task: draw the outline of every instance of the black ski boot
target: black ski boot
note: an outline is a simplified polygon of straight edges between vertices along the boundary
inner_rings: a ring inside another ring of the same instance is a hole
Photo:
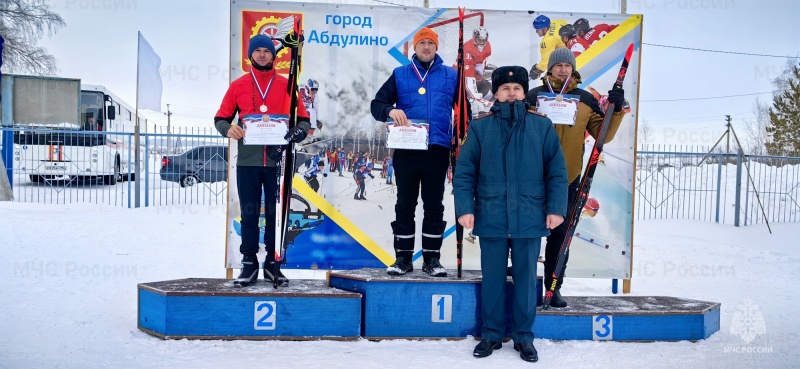
[[[560,288],[555,290],[553,295],[550,301],[550,306],[553,307],[559,308],[563,308],[568,306],[567,302],[563,299],[560,293]]]
[[[242,262],[242,268],[240,274],[234,281],[234,287],[241,288],[249,285],[253,283],[257,280],[259,267],[259,262],[256,255],[252,254],[253,255],[244,255]]]
[[[402,257],[397,257],[396,261],[392,265],[387,268],[387,275],[397,276],[405,274],[413,271],[413,264],[409,261],[405,260],[405,258],[401,256]]]
[[[277,278],[278,284],[276,284],[280,287],[287,287],[289,284],[289,280],[283,274],[280,269],[280,262],[270,261],[269,263],[265,262],[264,267],[264,276],[266,280],[270,283],[275,284],[275,278]]]
[[[423,264],[423,271],[431,276],[436,277],[446,277],[447,273],[446,269],[441,265],[438,258],[431,258],[429,261]]]
[[[430,221],[424,218],[422,226],[422,248],[424,260],[423,267],[423,271],[431,276],[438,277],[443,277],[447,276],[447,271],[441,264],[439,260],[443,238],[443,234],[446,226],[446,221]]]
[[[393,232],[393,244],[395,252],[396,260],[392,265],[387,268],[387,274],[393,276],[399,276],[413,271],[413,254],[415,238],[415,222],[401,222],[393,221],[391,225]]]

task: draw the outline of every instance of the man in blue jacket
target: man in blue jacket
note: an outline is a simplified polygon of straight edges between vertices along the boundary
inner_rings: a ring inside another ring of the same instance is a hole
[[[511,338],[522,359],[531,362],[538,361],[538,354],[533,345],[533,325],[536,314],[536,269],[542,238],[564,221],[567,204],[567,172],[558,136],[550,119],[532,112],[524,96],[528,89],[528,73],[522,66],[500,67],[492,74],[492,92],[497,100],[487,116],[475,120],[469,126],[466,140],[461,149],[454,179],[455,205],[459,223],[466,228],[473,228],[473,233],[480,238],[482,279],[481,290],[482,341],[474,348],[473,356],[479,358],[489,356],[493,350],[501,348],[505,332],[505,301],[506,267],[510,248],[512,262],[513,298]]]
[[[443,219],[444,207],[442,203],[452,137],[452,111],[456,95],[457,73],[453,68],[443,65],[443,60],[436,53],[438,46],[438,35],[430,28],[423,28],[413,37],[414,53],[410,64],[396,68],[377,93],[371,104],[371,113],[377,121],[384,122],[391,117],[397,125],[406,126],[410,125],[409,119],[427,120],[430,128],[428,150],[411,150],[395,149],[393,159],[393,165],[396,172],[397,200],[395,208],[396,219],[392,224],[396,262],[387,269],[388,275],[402,275],[413,270],[412,259],[416,226],[414,217],[420,190],[423,203],[424,215],[422,226],[423,271],[432,276],[443,277],[448,273],[440,262],[440,250],[446,223]]]

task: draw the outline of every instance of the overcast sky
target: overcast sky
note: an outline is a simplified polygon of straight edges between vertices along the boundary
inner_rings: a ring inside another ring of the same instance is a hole
[[[57,58],[60,76],[80,79],[85,83],[104,85],[131,105],[135,102],[137,31],[141,31],[162,59],[163,111],[171,103],[174,124],[212,126],[212,119],[228,84],[229,22],[229,0],[48,0],[52,9],[63,17],[68,26],[40,43]],[[787,59],[681,50],[645,45],[642,50],[640,116],[649,122],[654,133],[654,142],[690,145],[713,144],[725,130],[724,114],[731,115],[740,137],[744,134],[743,121],[751,117],[755,97],[771,102],[771,94],[690,101],[661,102],[651,101],[750,94],[772,91],[770,81],[782,72]],[[784,0],[628,0],[627,14],[644,14],[643,37],[645,43],[771,55],[796,56],[800,54],[800,44],[796,35],[800,2]],[[533,1],[529,0],[482,1],[474,0],[430,0],[431,8],[464,6],[471,9],[541,10],[569,12],[620,13],[619,0]],[[358,1],[312,1],[321,3],[388,5],[383,2],[362,0]],[[391,3],[422,7],[423,0],[386,0]],[[166,126],[166,117],[148,112],[149,119]],[[505,36],[492,34],[491,38]]]

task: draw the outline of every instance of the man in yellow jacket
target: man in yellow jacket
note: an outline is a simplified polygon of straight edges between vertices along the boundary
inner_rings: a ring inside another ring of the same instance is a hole
[[[570,122],[559,122],[553,117],[556,132],[559,137],[567,168],[567,176],[569,185],[567,215],[574,206],[576,194],[579,187],[583,161],[585,132],[587,132],[596,139],[600,133],[605,114],[601,109],[597,100],[592,93],[578,87],[582,81],[580,75],[576,70],[576,62],[573,54],[568,48],[558,48],[550,54],[547,66],[547,73],[542,79],[543,85],[530,90],[527,94],[527,99],[531,106],[536,106],[537,111],[543,112],[542,104],[552,97],[560,103],[572,103],[577,105],[576,113]],[[547,239],[545,252],[544,275],[545,286],[550,286],[560,247],[564,240],[569,220],[565,220],[560,226],[552,230]],[[625,114],[622,108],[625,101],[623,88],[609,91],[608,101],[615,104],[605,142],[611,142],[619,128]],[[561,297],[560,288],[565,276],[566,260],[551,303],[552,307],[567,307],[567,302]]]

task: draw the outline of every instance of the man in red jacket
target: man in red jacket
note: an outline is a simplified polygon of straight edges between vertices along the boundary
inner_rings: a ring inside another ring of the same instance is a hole
[[[216,127],[221,135],[237,141],[238,151],[236,171],[238,192],[241,210],[241,229],[242,242],[239,249],[243,256],[241,273],[235,281],[234,286],[245,286],[255,281],[258,276],[259,263],[256,255],[259,248],[259,220],[263,190],[266,223],[264,241],[267,256],[264,263],[264,277],[272,283],[276,278],[280,286],[288,286],[288,279],[280,272],[280,265],[275,256],[275,212],[276,196],[278,192],[276,162],[281,161],[283,146],[245,145],[242,139],[247,135],[241,120],[251,118],[259,120],[267,114],[289,115],[290,97],[287,92],[288,80],[284,77],[277,74],[273,66],[275,55],[275,46],[272,39],[264,35],[258,35],[250,39],[248,53],[251,67],[250,73],[244,75],[231,83],[214,118]],[[310,128],[309,115],[301,102],[297,107],[298,122],[296,126],[290,129],[284,138],[295,143],[302,141]],[[238,114],[240,119],[234,124],[234,117]],[[293,170],[289,170],[286,175],[292,175]]]

